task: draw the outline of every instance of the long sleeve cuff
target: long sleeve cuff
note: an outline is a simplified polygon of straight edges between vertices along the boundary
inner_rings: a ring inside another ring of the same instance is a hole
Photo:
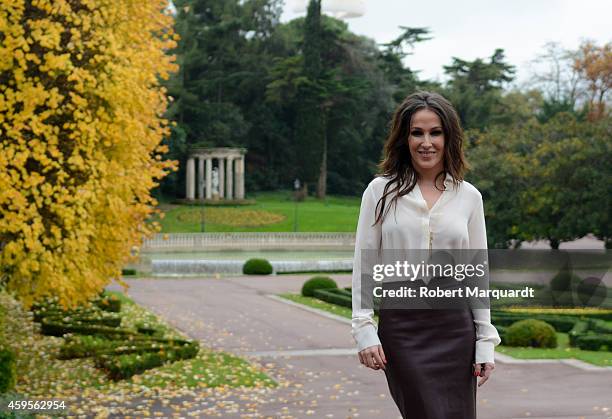
[[[380,340],[378,336],[376,327],[371,323],[363,326],[359,328],[353,332],[353,337],[357,343],[358,351],[360,351],[368,347],[381,344]]]
[[[475,363],[479,364],[480,363],[495,363],[494,357],[495,349],[494,351],[495,343],[488,341],[476,341],[475,359]]]
[[[484,362],[494,363],[494,348],[501,343],[501,339],[497,330],[491,323],[489,309],[473,309],[474,321],[476,328],[476,338],[475,363],[486,363]]]

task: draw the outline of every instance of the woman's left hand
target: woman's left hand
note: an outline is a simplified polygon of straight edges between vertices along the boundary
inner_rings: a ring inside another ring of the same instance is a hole
[[[478,384],[478,387],[482,386],[489,378],[491,376],[492,372],[495,367],[494,363],[481,363],[477,364],[473,364],[474,368],[474,376],[478,376],[482,377]]]

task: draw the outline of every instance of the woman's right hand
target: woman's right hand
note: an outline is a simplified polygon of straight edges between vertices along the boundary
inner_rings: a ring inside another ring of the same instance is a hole
[[[361,364],[362,364],[374,370],[385,369],[386,359],[382,346],[383,345],[374,345],[364,349],[358,353]]]

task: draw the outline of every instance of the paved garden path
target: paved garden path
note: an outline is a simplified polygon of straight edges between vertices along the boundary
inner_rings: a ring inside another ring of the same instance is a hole
[[[269,297],[269,295],[284,292],[298,292],[308,276],[300,275],[281,277],[243,277],[216,279],[130,279],[128,295],[191,337],[199,340],[202,346],[225,350],[244,357],[265,367],[269,374],[284,384],[279,388],[261,393],[255,402],[239,392],[231,396],[198,397],[196,391],[190,400],[179,400],[185,406],[179,413],[187,418],[189,411],[200,417],[245,418],[250,417],[297,418],[365,418],[388,419],[401,418],[389,394],[384,372],[367,369],[359,364],[350,332],[350,325],[345,322],[308,311]],[[478,391],[478,419],[497,418],[612,418],[612,371],[590,371],[558,363],[507,364],[498,358],[494,377]],[[340,286],[350,286],[350,275],[334,275]]]

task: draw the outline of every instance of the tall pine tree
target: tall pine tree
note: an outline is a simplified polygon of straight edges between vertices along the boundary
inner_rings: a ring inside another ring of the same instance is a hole
[[[304,58],[304,74],[307,80],[300,87],[295,132],[297,162],[299,163],[298,175],[303,182],[304,190],[308,191],[308,185],[318,181],[323,161],[325,130],[325,122],[322,110],[322,101],[323,89],[321,85],[322,66],[321,59],[322,41],[321,18],[321,0],[310,0],[304,30],[303,54]]]

